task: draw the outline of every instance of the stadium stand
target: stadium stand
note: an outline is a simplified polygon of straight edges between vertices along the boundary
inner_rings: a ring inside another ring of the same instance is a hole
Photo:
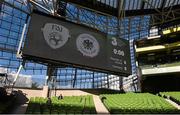
[[[48,99],[46,98],[37,97],[31,98],[29,103],[28,106],[26,113],[29,114],[95,114],[96,112],[92,96],[90,96],[86,95],[88,96],[66,96],[62,99],[58,99],[58,97],[52,97],[50,100],[52,101],[48,101]]]
[[[150,114],[154,113],[158,114],[163,113],[179,113],[180,111],[176,108],[170,104],[161,97],[147,93],[127,93],[125,94],[113,94],[101,95],[101,99],[102,98],[106,97],[105,98],[103,102],[110,112],[110,113],[117,114],[122,113],[131,114],[129,113],[138,114]]]
[[[142,72],[142,77],[141,81],[142,91],[144,92],[148,92],[157,93],[161,91],[179,91],[180,89],[180,79],[179,81],[180,75],[179,76],[180,71],[179,69],[180,67],[179,59],[180,61],[179,50],[179,39],[180,33],[179,31],[175,31],[161,36],[157,38],[151,39],[145,39],[137,40],[136,43],[136,55],[139,68],[141,68]],[[176,29],[180,26],[178,26],[174,29]]]

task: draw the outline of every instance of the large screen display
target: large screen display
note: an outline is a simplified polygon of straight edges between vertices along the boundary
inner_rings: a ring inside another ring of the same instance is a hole
[[[93,70],[119,75],[127,75],[131,74],[130,50],[129,45],[129,41],[118,38],[114,36],[110,36],[97,30],[84,26],[67,21],[60,18],[56,18],[45,14],[34,12],[31,17],[31,20],[29,26],[27,37],[22,51],[24,59],[28,59],[42,62],[55,63],[61,65],[66,65]]]

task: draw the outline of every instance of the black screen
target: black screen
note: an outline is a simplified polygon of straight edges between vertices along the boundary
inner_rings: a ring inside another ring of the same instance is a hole
[[[42,61],[46,60],[46,62],[52,62],[61,63],[77,67],[104,72],[120,75],[124,74],[127,75],[131,74],[131,67],[130,56],[129,41],[118,38],[114,36],[109,36],[103,33],[91,28],[70,22],[64,20],[41,14],[37,13],[33,13],[31,19],[27,36],[23,50],[23,58],[32,57],[28,59]]]

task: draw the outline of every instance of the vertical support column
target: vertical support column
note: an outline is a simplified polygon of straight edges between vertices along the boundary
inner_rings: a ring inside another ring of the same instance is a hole
[[[73,88],[74,88],[76,83],[77,77],[77,68],[75,68],[75,71],[73,83]]]
[[[43,96],[45,96],[46,95],[46,91],[47,91],[47,97],[49,97],[49,82],[51,77],[50,66],[48,65],[47,70],[47,74],[46,78],[47,76],[46,80],[46,84],[47,85],[43,86]]]
[[[108,33],[109,29],[108,27],[109,23],[109,17],[107,15],[106,20],[106,33]]]
[[[47,96],[48,98],[48,86],[43,86],[42,97],[46,98]]]
[[[55,88],[55,84],[54,86],[55,82],[53,81],[56,81],[55,78],[56,80],[55,76],[57,76],[57,68],[53,67],[55,66],[49,65],[48,64],[47,72],[48,80],[47,78],[47,83],[46,84],[48,85],[45,85],[49,88],[47,89],[51,89],[48,91],[48,97],[51,97],[52,93],[51,95],[52,91],[51,93],[52,88],[56,93]],[[49,87],[50,85],[52,87]],[[50,84],[51,83],[53,84]],[[55,96],[55,93],[54,94]]]
[[[52,0],[53,6],[52,10],[54,14],[55,15],[56,15],[57,9],[57,1],[56,0]]]
[[[137,92],[138,89],[137,84],[136,82],[135,84],[135,80],[137,79],[133,79],[137,76],[132,76],[131,80],[132,78],[132,86],[135,92]],[[133,73],[133,75],[134,75],[134,74]]]
[[[122,91],[123,91],[123,77],[119,76],[119,90]]]
[[[132,38],[130,41],[129,39],[130,49],[131,62],[132,70],[132,74],[136,74],[136,62],[135,61],[136,57],[136,53],[134,44],[134,40]]]
[[[92,88],[94,89],[95,88],[94,85],[94,70],[93,73],[93,79]]]
[[[94,14],[93,21],[93,27],[96,28],[96,14],[97,16],[96,12],[92,13]]]
[[[50,67],[48,64],[47,71],[46,75],[47,73],[47,78],[46,85],[48,86],[49,81],[51,77]]]
[[[124,17],[125,13],[124,15],[124,11],[125,1],[123,0],[118,0],[117,6],[118,10],[118,18],[120,18]]]
[[[66,15],[66,12],[67,2],[60,0],[58,0],[53,3],[56,3],[55,7],[56,13],[62,16],[63,17],[67,16]]]
[[[109,85],[109,74],[107,74],[107,88],[109,89],[110,88]]]
[[[77,7],[77,23],[80,24],[80,15],[79,17],[80,13],[79,15],[80,11],[80,9],[78,5]]]
[[[57,76],[58,68],[54,68],[53,73],[53,85],[52,83],[53,86],[52,87],[54,91],[54,96],[56,96],[56,84]]]
[[[140,67],[137,67],[137,78],[138,80],[137,89],[140,93],[142,90],[141,84],[142,80],[142,71]]]
[[[0,14],[1,12],[3,2],[1,0],[0,5]]]

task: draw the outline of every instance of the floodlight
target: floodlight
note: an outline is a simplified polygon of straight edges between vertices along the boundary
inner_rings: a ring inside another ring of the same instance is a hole
[[[162,36],[160,35],[156,35],[158,36],[153,36],[147,37],[147,39],[151,39],[160,38]]]
[[[164,30],[163,33],[165,35],[171,33],[171,31],[169,30]]]

